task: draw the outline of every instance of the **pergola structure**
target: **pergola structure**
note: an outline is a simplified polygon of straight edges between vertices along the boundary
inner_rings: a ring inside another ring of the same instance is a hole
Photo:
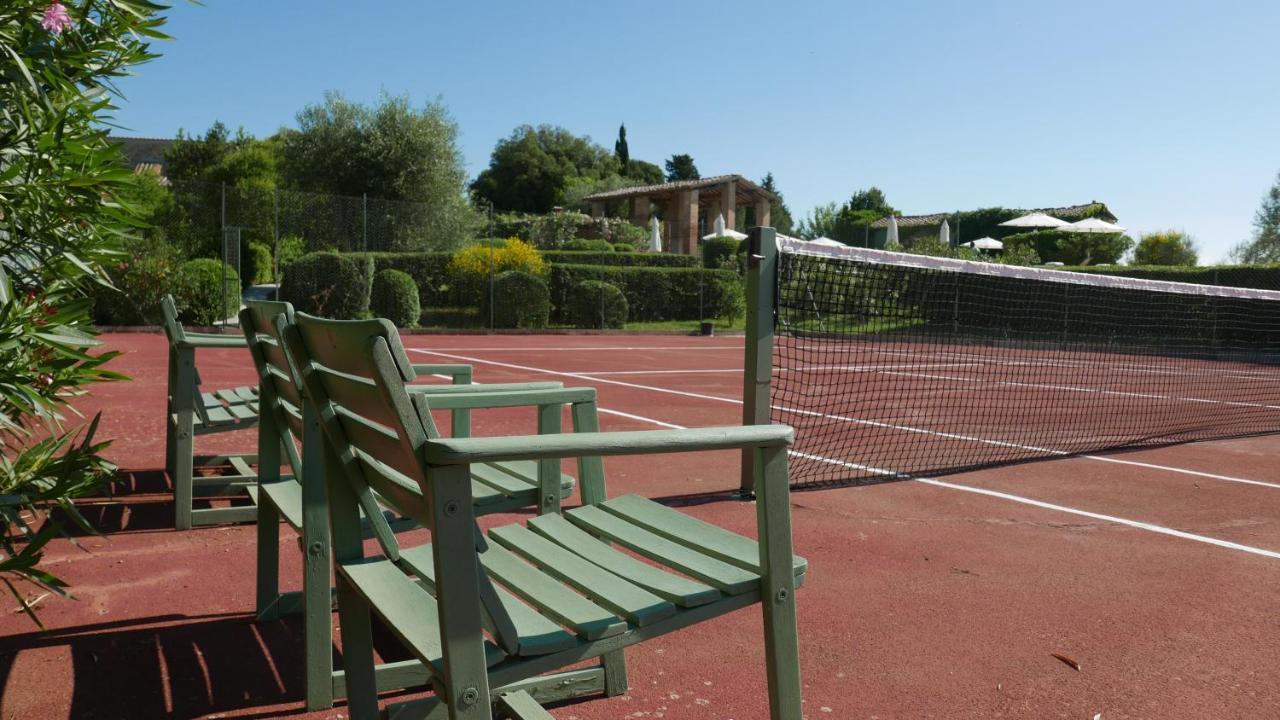
[[[739,207],[754,207],[753,224],[770,225],[770,204],[777,201],[777,196],[739,175],[721,175],[701,179],[625,188],[593,194],[583,199],[591,203],[592,217],[604,217],[608,204],[631,201],[631,222],[646,228],[654,206],[661,208],[666,227],[664,237],[666,249],[671,252],[694,254],[698,252],[701,227],[710,227],[718,214],[723,214],[727,228],[734,228]]]

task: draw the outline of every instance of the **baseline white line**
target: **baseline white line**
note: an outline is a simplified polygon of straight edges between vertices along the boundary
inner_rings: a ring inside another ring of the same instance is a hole
[[[913,476],[873,467],[795,451],[788,451],[794,456],[886,476],[891,476],[953,490],[986,496],[1025,505],[1092,519],[1159,534],[1280,560],[1280,552],[1254,547],[1144,522],[1060,505],[1013,494],[929,478]],[[672,429],[688,429],[684,426],[643,416],[600,408],[599,411]],[[573,377],[577,374],[538,368],[532,368],[472,358],[458,358],[476,362],[488,362],[499,366],[517,367],[534,372]],[[432,351],[418,350],[430,354],[443,354]],[[665,391],[660,388],[646,388],[652,390]],[[626,385],[631,383],[616,383]]]
[[[577,347],[573,346],[555,347],[528,346],[522,347],[461,347],[453,348],[443,347],[438,349],[443,352],[487,351],[502,352],[576,351],[615,351],[670,350],[743,350],[743,345],[727,346],[694,346],[587,346]],[[431,352],[423,349],[412,348],[421,352]]]
[[[485,364],[528,372],[541,373],[638,389],[729,404],[741,405],[742,401],[737,399],[595,377],[586,374],[558,371],[436,351],[413,348],[416,352],[450,358],[467,362]],[[930,430],[926,429],[804,410],[775,406],[780,411],[795,414],[814,416],[834,420],[965,441],[1008,447],[1059,456],[1072,456],[1069,452],[984,438]],[[1182,468],[1094,455],[1074,455],[1085,459],[1157,470],[1229,482],[1280,489],[1280,484],[1217,474]]]

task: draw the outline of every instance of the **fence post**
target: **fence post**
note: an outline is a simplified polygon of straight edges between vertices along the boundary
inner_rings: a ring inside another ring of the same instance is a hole
[[[367,239],[367,193],[362,193],[362,252],[368,252]]]
[[[748,236],[746,290],[747,295],[743,418],[743,425],[762,425],[771,423],[770,399],[777,264],[776,232],[774,228],[757,226],[750,229]],[[752,496],[762,468],[756,467],[754,450],[742,450],[741,477],[741,492],[743,496]]]

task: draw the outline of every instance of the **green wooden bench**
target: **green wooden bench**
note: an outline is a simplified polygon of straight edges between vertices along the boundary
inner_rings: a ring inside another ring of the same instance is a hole
[[[794,435],[788,426],[727,427],[672,431],[599,433],[594,404],[573,404],[579,432],[553,435],[443,439],[434,436],[431,414],[441,398],[408,392],[396,354],[396,330],[384,321],[331,321],[299,313],[293,326],[278,318],[281,334],[320,426],[336,571],[338,609],[350,710],[356,720],[379,716],[370,613],[376,613],[428,669],[435,696],[387,709],[390,718],[492,719],[495,712],[523,719],[550,717],[538,703],[565,697],[567,688],[608,686],[610,667],[563,671],[588,659],[619,654],[626,647],[757,603],[763,608],[769,698],[760,698],[774,720],[801,720],[801,706],[794,596],[808,565],[792,555],[786,450]],[[638,496],[606,497],[602,455],[753,449],[762,472],[757,494],[759,543]],[[473,468],[485,463],[531,461],[559,463],[562,458],[576,458],[583,506],[546,512],[526,521],[480,531],[473,502]],[[379,554],[366,555],[359,517],[377,512],[379,498],[430,530],[432,543],[404,548],[391,532],[377,531]]]
[[[195,437],[250,428],[258,424],[258,388],[249,386],[209,390],[203,389],[196,365],[196,350],[204,348],[245,348],[245,340],[242,336],[187,332],[181,324],[173,296],[165,296],[161,302],[164,332],[169,343],[166,418],[166,470],[174,486],[176,528],[183,531],[197,525],[252,521],[258,511],[251,505],[204,508],[195,508],[196,499],[227,498],[244,494],[257,481],[252,466],[257,462],[254,454],[224,454],[198,457],[195,453]],[[209,470],[215,474],[198,474],[196,470]]]
[[[322,452],[310,406],[304,403],[279,340],[274,318],[292,322],[293,307],[283,302],[251,301],[240,311],[240,324],[259,376],[263,412],[258,431],[258,484],[250,489],[258,506],[257,617],[263,622],[300,611],[304,616],[304,637],[306,704],[312,710],[330,707],[343,693],[345,672],[334,668],[332,647],[329,533],[323,474],[316,468]],[[593,391],[563,390],[559,382],[545,382],[472,385],[472,368],[467,365],[413,365],[398,344],[394,352],[402,379],[408,383],[423,375],[444,375],[453,384],[411,385],[409,391],[431,395],[436,405],[450,410],[453,437],[469,436],[472,409],[529,406],[538,408],[539,432],[560,432],[561,407],[577,402],[594,402]],[[554,507],[572,492],[574,480],[552,465],[529,462],[477,465],[471,480],[476,514],[510,511],[532,506]],[[279,525],[282,518],[299,533],[304,562],[302,591],[282,593],[279,588]],[[425,684],[429,676],[418,661],[382,665],[378,668],[380,689],[408,687]],[[392,530],[417,528],[417,523],[383,511],[380,519]],[[557,496],[545,501],[539,494],[543,484],[558,488]],[[361,523],[366,534],[373,532],[367,517]],[[282,463],[292,474],[281,474]]]

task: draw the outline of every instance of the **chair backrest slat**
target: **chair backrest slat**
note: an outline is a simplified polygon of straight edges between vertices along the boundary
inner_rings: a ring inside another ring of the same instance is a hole
[[[162,322],[162,327],[170,344],[174,345],[185,339],[185,331],[179,320],[179,316],[173,296],[168,294],[161,298]]]
[[[249,301],[239,314],[240,324],[259,375],[259,412],[262,417],[269,415],[280,435],[280,440],[295,477],[301,478],[302,468],[295,442],[302,437],[302,397],[294,381],[294,375],[287,356],[282,350],[274,321],[277,315],[292,319],[293,309],[289,303],[268,301]]]

